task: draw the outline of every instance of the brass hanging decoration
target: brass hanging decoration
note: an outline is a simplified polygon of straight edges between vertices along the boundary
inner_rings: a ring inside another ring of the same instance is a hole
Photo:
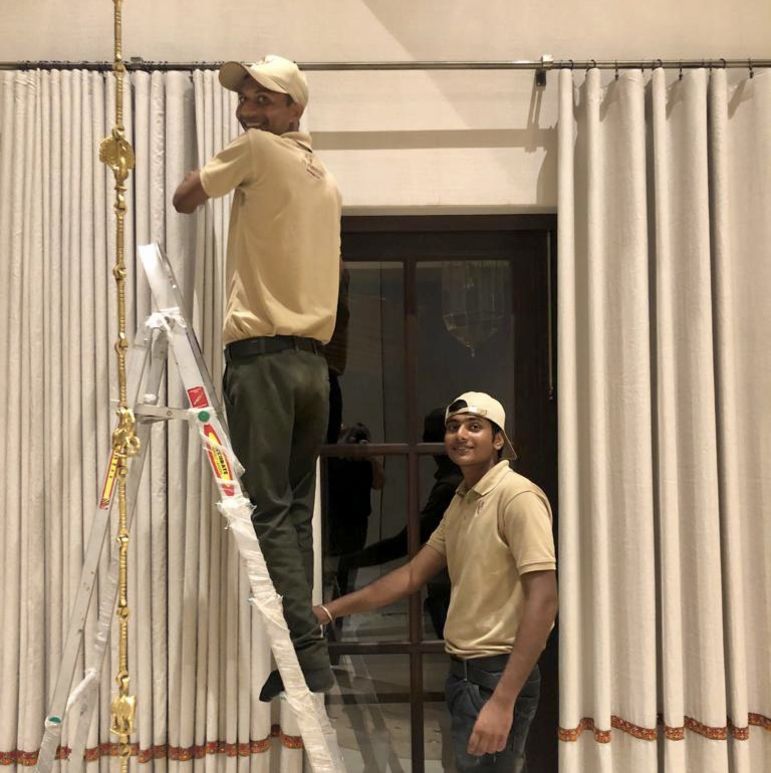
[[[114,0],[114,25],[115,59],[113,69],[116,84],[115,99],[115,124],[110,135],[100,142],[99,159],[113,171],[115,182],[114,212],[116,217],[115,240],[116,258],[112,273],[116,283],[118,332],[115,347],[118,364],[118,389],[117,425],[112,434],[112,447],[117,463],[119,522],[117,538],[119,553],[118,598],[117,615],[119,624],[117,690],[111,705],[111,732],[118,737],[122,773],[127,773],[131,753],[130,738],[134,728],[136,698],[129,693],[130,678],[128,664],[128,551],[129,539],[126,488],[129,459],[139,451],[139,440],[135,433],[135,420],[132,409],[128,405],[126,367],[126,355],[127,351],[125,283],[127,274],[124,253],[126,202],[126,181],[134,165],[134,152],[125,135],[123,120],[124,75],[126,71],[122,56],[122,0]]]

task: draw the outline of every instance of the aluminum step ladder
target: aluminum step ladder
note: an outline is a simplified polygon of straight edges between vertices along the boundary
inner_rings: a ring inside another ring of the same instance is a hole
[[[220,407],[193,329],[184,316],[182,298],[170,264],[156,243],[138,247],[138,254],[146,274],[157,311],[147,318],[129,353],[128,388],[133,401],[140,452],[130,463],[127,480],[128,520],[131,528],[152,424],[157,421],[184,419],[197,431],[219,493],[218,509],[225,519],[249,578],[251,593],[250,601],[261,613],[267,638],[286,689],[286,701],[293,712],[313,771],[331,773],[345,770],[335,733],[324,709],[323,695],[313,695],[308,690],[287,630],[280,597],[275,593],[251,520],[252,507],[239,482],[241,467],[233,451],[221,417]],[[51,773],[66,715],[75,726],[70,745],[70,759],[81,765],[89,727],[98,697],[99,676],[114,619],[118,588],[118,553],[112,550],[107,582],[100,587],[97,630],[93,644],[94,659],[80,683],[71,687],[98,572],[100,556],[109,524],[116,479],[117,460],[111,452],[85,552],[85,559],[64,646],[61,664],[51,700],[36,767],[38,773]],[[188,409],[159,406],[159,391],[170,347],[189,403]]]

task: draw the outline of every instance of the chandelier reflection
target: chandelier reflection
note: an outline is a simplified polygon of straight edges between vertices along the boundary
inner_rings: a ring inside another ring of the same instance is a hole
[[[442,266],[442,308],[443,320],[447,330],[460,342],[469,349],[472,357],[479,346],[491,338],[500,328],[504,315],[504,291],[507,285],[509,267],[506,261],[487,261],[445,262]]]

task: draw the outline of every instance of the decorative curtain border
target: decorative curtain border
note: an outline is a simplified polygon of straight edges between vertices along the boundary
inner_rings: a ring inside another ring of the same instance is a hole
[[[678,741],[684,740],[686,730],[691,731],[711,740],[727,740],[729,735],[736,740],[744,741],[749,740],[749,730],[752,725],[771,732],[771,718],[758,713],[748,713],[748,726],[738,727],[729,720],[724,727],[708,726],[691,717],[685,716],[683,726],[670,726],[665,724],[663,717],[659,714],[657,728],[648,728],[634,724],[615,715],[611,715],[611,727],[641,740],[652,741],[658,740],[662,733],[667,740]],[[610,743],[612,739],[611,730],[602,730],[596,727],[595,721],[589,717],[584,717],[576,728],[558,728],[558,739],[563,742],[576,742],[585,731],[591,731],[597,743]]]
[[[273,725],[269,737],[247,743],[228,743],[221,741],[212,741],[205,744],[182,748],[165,744],[156,745],[147,749],[140,749],[137,743],[131,744],[131,756],[136,757],[139,763],[143,764],[159,759],[166,759],[174,761],[187,761],[213,755],[223,755],[229,757],[246,757],[267,752],[271,749],[271,738],[277,738],[283,747],[290,749],[303,749],[302,737],[284,733],[279,725]],[[0,765],[7,766],[17,764],[27,767],[33,767],[37,764],[38,752],[25,752],[18,749],[11,752],[0,752]],[[115,743],[104,743],[85,750],[84,759],[89,763],[105,757],[119,757],[119,745]],[[56,760],[69,760],[70,747],[58,747]]]

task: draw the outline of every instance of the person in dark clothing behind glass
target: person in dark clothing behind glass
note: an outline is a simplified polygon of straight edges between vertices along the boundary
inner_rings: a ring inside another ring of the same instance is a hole
[[[435,482],[420,513],[420,545],[424,544],[441,520],[462,480],[460,469],[444,454],[434,456],[437,468],[434,474]],[[380,565],[406,556],[408,552],[407,531],[406,527],[397,534],[373,544],[360,551],[341,556],[339,572],[344,574],[352,568]],[[449,604],[450,584],[448,573],[445,569],[427,584],[427,595],[425,605],[438,639],[443,638],[443,630]],[[444,407],[433,410],[424,417],[423,442],[444,442]]]
[[[342,390],[339,381],[344,372],[347,363],[348,329],[350,317],[349,296],[350,272],[341,262],[336,318],[331,340],[325,345],[323,352],[328,366],[329,386],[329,416],[326,437],[326,444],[334,444],[338,442],[342,424],[343,402]]]
[[[375,458],[358,458],[354,456],[330,457],[327,461],[327,510],[328,540],[327,555],[334,556],[358,553],[366,543],[369,517],[371,513],[371,491],[383,489],[384,473],[380,461]],[[364,424],[356,423],[351,428],[342,428],[340,442],[347,444],[365,444],[370,442],[370,431]],[[336,577],[338,594],[346,594],[355,579],[355,567],[339,565]]]

